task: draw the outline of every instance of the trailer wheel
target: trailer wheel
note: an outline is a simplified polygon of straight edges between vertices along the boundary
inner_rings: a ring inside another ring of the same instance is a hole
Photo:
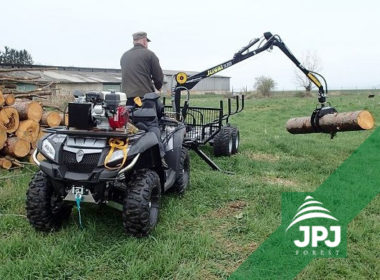
[[[232,144],[233,142],[232,150],[232,154],[236,154],[238,151],[238,150],[240,143],[240,136],[239,129],[236,127],[230,127],[232,136]]]
[[[40,171],[35,174],[30,183],[26,195],[26,207],[27,217],[31,225],[38,231],[50,232],[59,229],[64,221],[68,219],[71,213],[72,205],[65,204],[59,196],[54,193],[54,189],[47,175],[41,171]]]
[[[158,220],[161,192],[160,178],[156,172],[148,169],[142,169],[135,172],[132,179],[128,183],[128,189],[127,189],[123,204],[123,212],[122,214],[124,227],[127,233],[137,237],[147,236],[156,225]]]
[[[180,160],[179,167],[179,174],[177,174],[177,177],[172,189],[175,192],[182,195],[188,187],[190,179],[190,159],[188,151],[188,149],[184,147],[182,147]]]
[[[229,156],[231,155],[233,150],[233,146],[232,131],[230,127],[224,126],[220,129],[219,133],[215,136],[213,145],[214,149],[214,155],[217,156]]]

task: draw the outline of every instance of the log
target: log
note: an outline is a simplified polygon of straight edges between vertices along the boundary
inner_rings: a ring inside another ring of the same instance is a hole
[[[31,145],[32,149],[35,149],[37,147],[38,141],[45,135],[45,131],[44,133],[43,130],[40,128],[38,136],[36,141],[32,142]]]
[[[374,125],[374,119],[371,113],[365,110],[360,111],[339,113],[328,114],[319,119],[319,125],[322,131],[325,132],[332,133],[340,131],[346,131],[367,130],[372,129]],[[305,117],[293,118],[289,120],[286,125],[287,131],[293,134],[300,134],[320,132],[314,129],[311,123],[311,116]]]
[[[7,133],[13,133],[18,129],[19,125],[19,116],[18,111],[14,108],[10,107],[6,107],[0,110],[0,122],[6,129]]]
[[[0,123],[0,151],[3,148],[6,142],[7,138],[7,134],[6,130],[7,131],[5,127]]]
[[[4,95],[5,100],[5,104],[9,106],[10,106],[14,104],[16,100],[13,94],[6,94],[8,95]]]
[[[37,141],[40,129],[40,128],[39,124],[35,121],[30,119],[28,120],[21,121],[19,127],[15,133],[18,138],[29,142],[30,143]]]
[[[44,112],[41,119],[41,124],[46,125],[50,127],[54,127],[59,126],[62,120],[61,117],[60,113],[53,111],[46,111],[48,112]]]
[[[26,98],[37,97],[46,96],[50,96],[52,95],[52,91],[45,91],[39,92],[37,91],[33,93],[22,93],[18,94],[20,93],[15,94],[15,98]]]
[[[33,150],[29,153],[29,163],[36,165],[36,164],[33,158],[33,154],[35,149]],[[41,153],[37,153],[36,158],[37,156],[37,160],[41,162],[42,161],[46,160],[46,159]]]
[[[12,105],[12,108],[14,108],[18,111],[20,119],[20,120],[24,120],[29,119],[39,122],[41,119],[43,112],[42,106],[41,106],[39,102],[33,101],[17,101],[16,103]]]
[[[66,113],[67,114],[60,113],[61,119],[61,125],[69,126],[68,125],[68,114]]]
[[[28,154],[30,150],[30,143],[27,141],[20,139],[16,137],[9,137],[7,140],[6,145],[3,150],[5,154],[15,157],[22,158],[28,155]]]
[[[0,89],[0,107],[2,107],[4,105],[5,101],[5,100],[2,89]]]
[[[7,156],[6,154],[5,159],[11,162],[13,166],[22,167],[23,167],[23,164],[18,160],[8,155]]]
[[[12,162],[9,160],[5,158],[0,158],[0,167],[1,167],[8,170],[12,167]]]

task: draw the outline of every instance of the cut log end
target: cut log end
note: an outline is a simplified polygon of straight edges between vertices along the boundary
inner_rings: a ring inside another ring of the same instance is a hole
[[[25,140],[29,142],[35,142],[38,138],[40,127],[38,123],[33,120],[24,120],[26,121],[21,121],[19,127],[16,132],[16,136],[21,139]]]
[[[12,106],[14,108],[18,111],[20,118],[20,120],[25,120],[30,119],[35,121],[38,122],[40,121],[43,113],[43,111],[42,107],[39,102],[33,101],[17,101],[19,102],[15,102]]]
[[[0,158],[0,167],[1,167],[8,170],[12,167],[12,162],[9,160],[5,158]]]
[[[5,104],[9,106],[13,105],[15,103],[15,99],[16,100],[14,95],[12,94],[8,94],[4,96],[5,100]]]
[[[16,137],[11,137],[7,139],[7,143],[4,149],[5,154],[16,157],[21,158],[22,158],[28,155],[30,150],[30,143],[27,141],[20,139]]]
[[[50,127],[55,127],[60,125],[62,120],[60,113],[54,111],[50,111],[48,112],[44,112],[42,116],[41,123],[41,124],[46,125]]]
[[[5,107],[7,108],[3,108],[0,112],[0,122],[6,129],[8,134],[9,133],[13,133],[18,129],[19,125],[19,116],[18,112],[15,108],[9,107]]]
[[[369,111],[363,110],[365,111],[361,111],[358,115],[358,117],[357,121],[359,126],[364,130],[369,130],[373,128],[375,123],[374,119],[372,115]]]

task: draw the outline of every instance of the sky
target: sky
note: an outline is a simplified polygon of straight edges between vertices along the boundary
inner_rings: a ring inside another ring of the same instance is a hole
[[[227,1],[199,0],[183,1],[175,0],[147,1],[109,0],[105,1],[73,0],[58,1],[30,0],[3,1],[1,6],[0,27],[0,50],[7,46],[17,49],[26,49],[33,57],[35,64],[111,68],[120,68],[119,60],[122,54],[132,46],[132,33],[145,30],[152,42],[148,46],[159,57],[162,68],[166,70],[202,71],[232,58],[234,53],[254,38],[260,37],[267,31],[280,35],[282,39],[295,56],[301,60],[309,52],[316,53],[320,60],[322,68],[320,72],[326,78],[330,89],[367,89],[380,88],[380,0],[326,0],[312,1],[290,0],[286,1],[274,0],[241,0]],[[218,74],[231,77],[231,87],[236,91],[246,88],[251,91],[256,77],[264,75],[275,79],[277,90],[292,90],[298,88],[295,76],[296,66],[276,47],[270,52],[265,52],[248,59],[221,72]]]

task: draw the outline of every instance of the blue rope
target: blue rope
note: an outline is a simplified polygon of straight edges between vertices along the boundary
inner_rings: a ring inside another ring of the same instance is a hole
[[[79,193],[78,192],[75,196],[76,203],[78,212],[78,217],[80,228],[83,229],[82,220],[81,218],[80,205],[82,199],[82,195]]]

